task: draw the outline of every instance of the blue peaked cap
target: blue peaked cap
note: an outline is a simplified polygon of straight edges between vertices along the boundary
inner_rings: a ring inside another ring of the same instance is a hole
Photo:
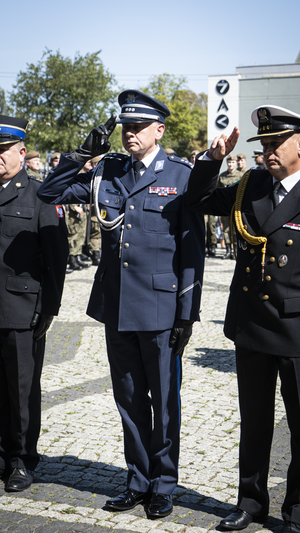
[[[4,144],[20,142],[25,140],[26,128],[29,120],[0,115],[0,145]]]
[[[164,123],[165,118],[170,116],[170,112],[166,105],[149,96],[138,90],[126,90],[121,93],[118,98],[118,101],[121,108],[121,112],[119,116],[119,123],[138,123],[158,121]]]

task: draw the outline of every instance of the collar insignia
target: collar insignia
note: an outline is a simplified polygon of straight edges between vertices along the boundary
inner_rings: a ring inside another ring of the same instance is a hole
[[[160,160],[162,161],[157,161],[155,167],[154,171],[155,169],[155,171],[162,170],[163,170],[164,164],[164,160]]]

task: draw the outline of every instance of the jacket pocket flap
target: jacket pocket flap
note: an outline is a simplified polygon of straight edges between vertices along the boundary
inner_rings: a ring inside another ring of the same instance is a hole
[[[39,291],[40,286],[40,282],[32,279],[31,278],[19,277],[8,276],[6,282],[6,288],[8,291],[24,293],[38,293]]]
[[[300,313],[300,298],[292,298],[290,299],[286,299],[283,301],[284,307],[284,313],[288,314],[291,313]]]
[[[6,216],[10,216],[22,218],[30,219],[33,217],[34,213],[34,208],[32,207],[25,206],[21,206],[7,205],[3,211],[3,215]]]
[[[153,288],[156,290],[160,290],[170,292],[176,292],[178,289],[178,281],[174,273],[162,273],[158,274],[153,274]]]
[[[144,206],[144,210],[160,212],[165,211],[163,212],[170,211],[176,211],[176,207],[174,202],[174,198],[171,199],[168,197],[152,196],[154,197],[146,197],[145,199]]]

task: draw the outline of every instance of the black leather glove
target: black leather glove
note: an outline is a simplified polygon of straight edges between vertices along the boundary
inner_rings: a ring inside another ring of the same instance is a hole
[[[83,144],[79,146],[79,148],[70,154],[70,158],[76,161],[85,162],[96,156],[106,153],[109,151],[111,145],[108,139],[111,134],[115,128],[117,119],[117,115],[113,114],[108,120],[105,124],[93,129],[89,134]]]
[[[43,337],[49,328],[53,320],[53,316],[51,315],[35,313],[31,322],[31,327],[34,328],[34,332],[33,336],[36,341]]]
[[[188,343],[190,338],[192,334],[192,329],[193,321],[183,320],[177,320],[171,332],[170,339],[170,346],[173,347],[175,357],[180,354],[181,354]]]

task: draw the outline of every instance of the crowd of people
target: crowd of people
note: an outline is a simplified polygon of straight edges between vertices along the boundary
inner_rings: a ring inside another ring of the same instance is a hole
[[[126,490],[116,497],[107,500],[106,507],[113,511],[125,511],[143,503],[150,519],[169,516],[173,509],[172,496],[178,481],[180,430],[180,393],[183,352],[190,339],[194,322],[199,320],[205,252],[205,216],[222,226],[228,259],[232,256],[232,242],[235,247],[237,260],[226,313],[224,334],[235,343],[241,419],[240,458],[240,477],[237,509],[219,524],[226,530],[242,530],[252,522],[264,520],[270,510],[267,483],[274,419],[275,382],[279,373],[291,436],[292,458],[288,472],[286,496],[282,506],[283,533],[300,533],[300,351],[300,275],[298,258],[300,241],[300,114],[275,106],[260,106],[252,112],[252,121],[259,131],[248,142],[259,140],[263,149],[254,153],[257,168],[248,170],[245,154],[232,155],[240,134],[235,127],[230,136],[216,136],[207,152],[191,154],[191,161],[176,156],[172,150],[163,151],[160,144],[170,112],[166,105],[137,90],[126,90],[119,95],[123,147],[130,155],[109,153],[109,139],[118,119],[114,114],[105,124],[93,129],[82,144],[69,155],[53,154],[53,167],[42,184],[30,172],[38,172],[38,152],[27,153],[24,145],[27,120],[1,116],[0,144],[0,236],[3,302],[0,311],[0,474],[6,481],[6,491],[23,491],[31,485],[38,460],[37,445],[40,422],[40,380],[45,344],[45,334],[59,308],[68,253],[71,268],[87,268],[84,259],[88,215],[102,233],[101,255],[92,256],[98,265],[86,314],[105,325],[106,342],[115,401],[122,419],[125,457],[128,469]],[[217,242],[211,241],[206,245],[212,256]],[[218,174],[224,158],[229,170]],[[68,212],[68,243],[65,221]],[[231,218],[236,229],[231,236]]]

